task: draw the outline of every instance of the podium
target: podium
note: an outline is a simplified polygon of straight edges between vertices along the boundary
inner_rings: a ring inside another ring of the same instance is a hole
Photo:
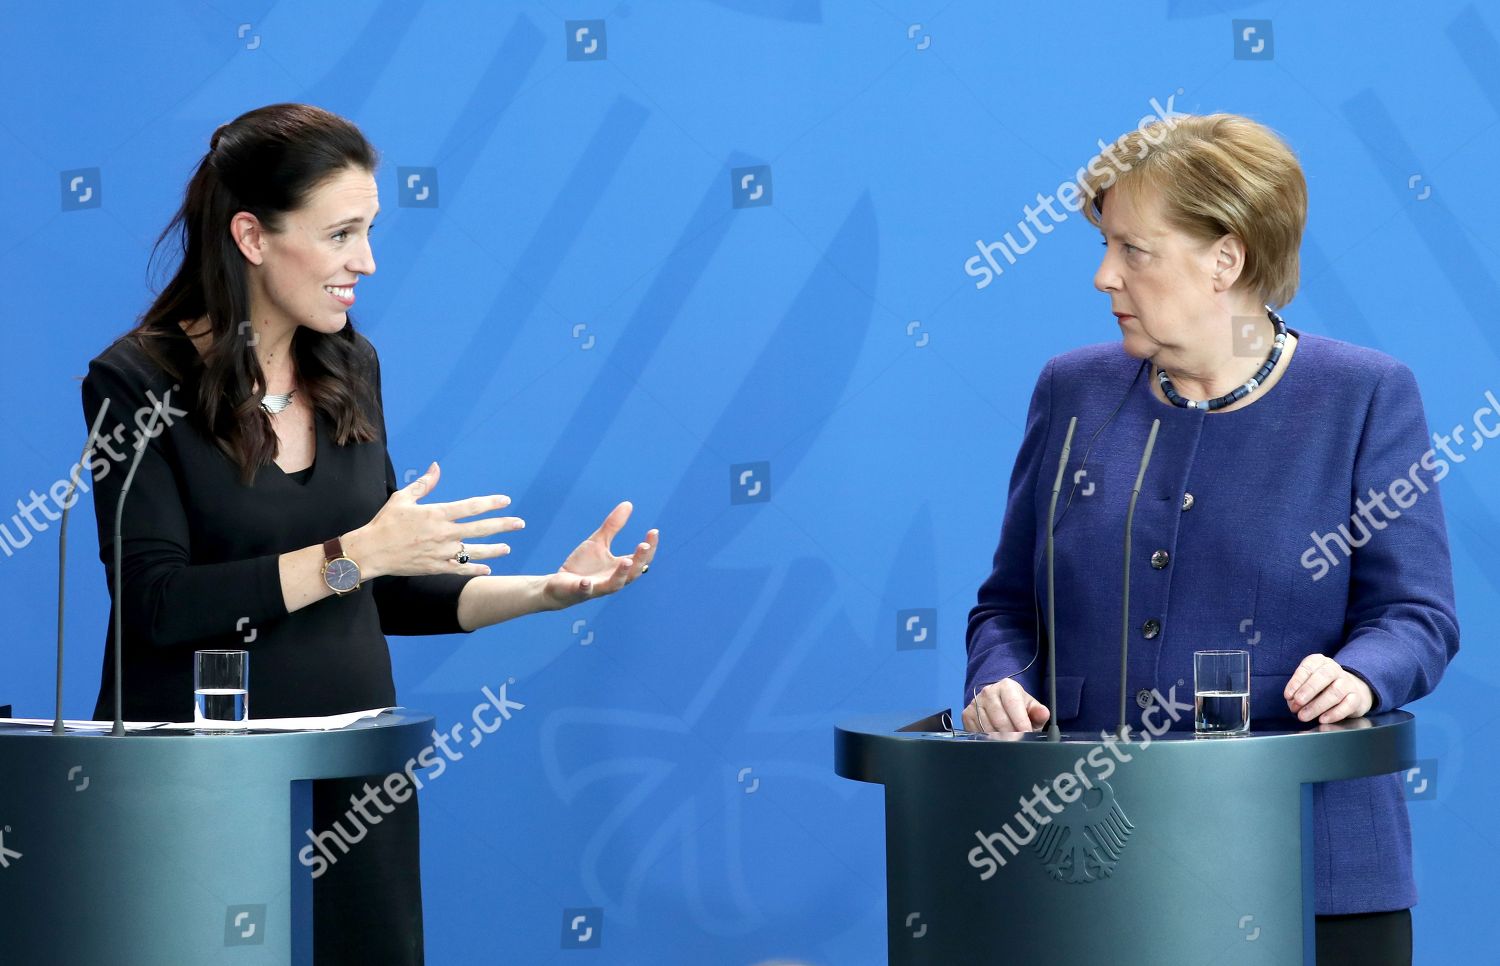
[[[890,964],[1081,963],[1152,966],[1163,963],[1279,966],[1314,962],[1312,783],[1389,774],[1411,766],[1416,728],[1409,712],[1394,711],[1352,721],[1232,737],[1197,737],[1188,729],[1123,743],[1068,732],[1057,742],[1040,733],[985,736],[947,731],[950,713],[866,716],[835,728],[835,771],[842,777],[884,785],[889,957]],[[1046,821],[1032,821],[1021,799]],[[1043,802],[1035,789],[1051,788]]]
[[[237,964],[289,966],[312,963],[312,871],[297,858],[312,827],[312,780],[402,772],[430,741],[432,716],[402,709],[332,731],[253,733],[220,735],[139,731],[115,738],[106,731],[53,735],[49,727],[0,725],[0,914],[0,961],[31,966],[139,966]]]

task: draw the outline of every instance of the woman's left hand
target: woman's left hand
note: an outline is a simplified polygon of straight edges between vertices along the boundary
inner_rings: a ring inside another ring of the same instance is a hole
[[[1316,717],[1321,724],[1328,724],[1352,718],[1362,717],[1372,709],[1374,698],[1369,686],[1357,676],[1346,670],[1334,660],[1322,654],[1313,654],[1303,659],[1283,691],[1291,711],[1302,721],[1310,721]]]
[[[612,555],[610,543],[628,521],[633,508],[629,501],[619,504],[611,511],[597,530],[581,543],[568,557],[557,572],[547,577],[544,589],[547,598],[561,607],[566,607],[594,597],[612,594],[638,578],[654,559],[660,533],[655,528],[649,531],[644,542],[637,545],[631,555],[620,557]]]

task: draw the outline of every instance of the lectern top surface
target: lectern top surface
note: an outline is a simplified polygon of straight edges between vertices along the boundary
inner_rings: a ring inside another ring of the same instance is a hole
[[[852,718],[840,723],[835,730],[846,733],[886,738],[953,742],[1048,744],[1095,744],[1120,740],[1111,729],[1100,732],[1064,731],[1054,740],[1045,731],[1021,732],[972,732],[952,728],[953,712],[947,710],[931,713],[889,713]],[[1190,728],[1173,728],[1149,734],[1152,741],[1183,742],[1239,742],[1322,734],[1338,734],[1399,725],[1413,719],[1409,712],[1397,710],[1331,724],[1301,723],[1294,719],[1277,720],[1264,727],[1254,728],[1242,735],[1198,734]],[[1147,735],[1138,726],[1132,730],[1131,737],[1138,741]]]
[[[251,736],[265,740],[278,735],[287,738],[299,736],[348,733],[383,728],[396,728],[424,724],[433,720],[429,713],[403,708],[386,710],[378,715],[359,719],[338,728],[309,728],[291,731],[281,726],[275,729],[257,729],[253,717],[246,728],[227,732],[199,733],[189,730],[161,728],[159,722],[125,722],[125,738],[188,739],[200,742],[219,740],[241,740]],[[35,719],[0,721],[0,740],[18,737],[111,738],[113,722],[101,721],[64,720],[64,734],[54,736],[52,722]]]
[[[834,764],[837,775],[882,784],[939,781],[938,774],[966,782],[984,774],[1069,770],[1113,758],[1121,762],[1136,760],[1146,748],[1148,765],[1131,765],[1161,777],[1175,775],[1276,776],[1276,782],[1296,784],[1384,774],[1408,768],[1414,751],[1414,717],[1399,710],[1328,725],[1264,727],[1241,736],[1198,737],[1192,729],[1132,729],[1124,739],[1112,731],[1064,733],[1054,740],[1044,732],[976,734],[953,730],[951,710],[928,714],[891,713],[851,719],[835,727]]]

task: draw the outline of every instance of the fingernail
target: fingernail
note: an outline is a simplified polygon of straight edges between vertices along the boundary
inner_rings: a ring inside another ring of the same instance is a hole
[[[491,575],[491,568],[488,566],[484,566],[482,569],[482,575]]]

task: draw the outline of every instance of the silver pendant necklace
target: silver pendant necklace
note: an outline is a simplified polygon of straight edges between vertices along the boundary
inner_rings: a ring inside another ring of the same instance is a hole
[[[297,390],[294,389],[282,394],[265,394],[260,405],[268,414],[275,415],[285,410],[290,404],[292,397]]]

